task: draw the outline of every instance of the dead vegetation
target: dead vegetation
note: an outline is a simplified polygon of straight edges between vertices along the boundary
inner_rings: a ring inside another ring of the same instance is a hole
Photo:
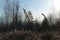
[[[44,32],[35,32],[31,31],[19,30],[21,31],[11,32],[4,34],[1,40],[60,40],[60,32],[56,31]]]

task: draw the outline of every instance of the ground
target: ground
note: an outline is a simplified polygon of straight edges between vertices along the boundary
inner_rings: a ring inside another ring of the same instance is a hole
[[[37,32],[33,31],[29,30],[31,31],[25,30],[17,30],[19,31],[6,33],[4,34],[0,33],[0,36],[1,40],[60,40],[60,32],[59,31],[55,31],[43,32]]]

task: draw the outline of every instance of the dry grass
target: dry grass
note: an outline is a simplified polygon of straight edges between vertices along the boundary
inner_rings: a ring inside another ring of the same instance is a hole
[[[3,35],[2,40],[60,40],[60,32],[56,31],[45,32],[41,33],[43,32],[38,33],[40,32],[27,31],[23,30],[21,30],[14,32],[10,32]]]

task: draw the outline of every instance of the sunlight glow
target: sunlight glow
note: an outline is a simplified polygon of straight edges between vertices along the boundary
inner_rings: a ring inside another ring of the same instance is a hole
[[[60,8],[60,0],[53,0],[54,8],[55,6],[56,10],[58,10],[59,12]]]

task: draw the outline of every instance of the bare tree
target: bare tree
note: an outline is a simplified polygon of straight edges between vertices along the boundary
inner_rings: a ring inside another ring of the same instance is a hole
[[[44,17],[43,24],[47,25],[48,24],[48,20],[44,14],[42,12],[42,14]]]
[[[13,28],[17,27],[18,16],[19,8],[19,1],[18,0],[14,0],[10,1],[11,0],[5,0],[6,2],[5,8],[4,8],[6,19],[6,23],[8,26],[9,18],[10,17],[12,16],[12,22]]]
[[[8,23],[9,20],[11,9],[10,10],[11,6],[9,2],[9,0],[5,0],[5,4],[6,3],[4,7],[5,17],[6,21],[6,25],[8,28],[8,25],[9,21]]]
[[[24,8],[23,7],[24,14],[25,12],[26,18],[29,20],[27,21],[32,23],[33,17],[31,11],[28,12],[28,14]]]
[[[42,13],[42,14],[44,17],[44,19],[42,25],[45,31],[46,30],[48,32],[47,30],[50,28],[48,27],[49,23],[47,17]]]
[[[13,23],[14,27],[17,27],[18,18],[19,6],[19,2],[17,0],[14,4],[14,0],[13,2]]]
[[[28,14],[28,16],[31,22],[33,19],[33,17],[31,11],[29,11]]]

